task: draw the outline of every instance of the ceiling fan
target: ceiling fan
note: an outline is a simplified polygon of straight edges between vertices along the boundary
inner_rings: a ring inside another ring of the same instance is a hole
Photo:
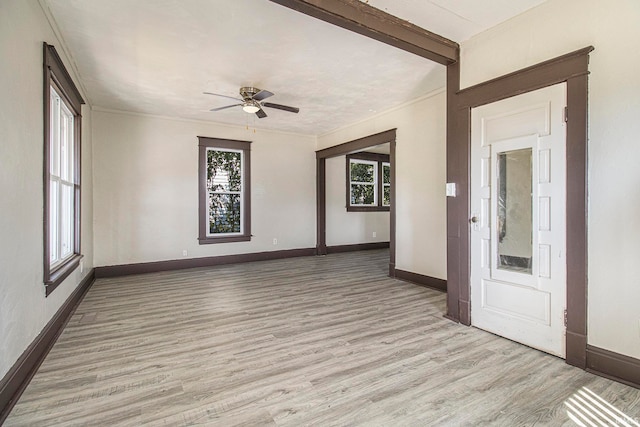
[[[241,106],[244,111],[248,113],[254,113],[260,118],[264,118],[268,116],[261,107],[265,107],[277,109],[294,113],[299,113],[299,108],[278,104],[266,102],[261,102],[265,99],[274,95],[272,92],[252,87],[241,87],[239,93],[242,99],[209,92],[203,92],[204,94],[217,96],[231,99],[241,102],[239,103],[211,109],[212,112],[218,111],[238,106]]]

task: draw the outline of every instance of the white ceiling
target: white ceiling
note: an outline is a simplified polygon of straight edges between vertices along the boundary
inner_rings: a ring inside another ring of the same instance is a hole
[[[264,0],[40,0],[55,21],[79,74],[90,104],[98,108],[210,121],[307,134],[321,134],[358,121],[420,97],[445,85],[444,67],[424,59]],[[369,4],[455,41],[463,40],[546,0],[369,0]],[[253,86],[276,93],[266,101],[300,107],[300,114],[265,108],[268,117],[263,119],[243,112],[239,107],[212,113],[209,109],[235,103],[231,100],[201,94],[206,91],[237,97],[239,86]]]

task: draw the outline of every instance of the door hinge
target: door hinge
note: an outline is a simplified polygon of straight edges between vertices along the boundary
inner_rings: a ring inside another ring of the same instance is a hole
[[[568,122],[568,108],[566,105],[564,108],[564,122]]]
[[[565,308],[564,313],[564,326],[567,327],[568,319],[567,311]]]

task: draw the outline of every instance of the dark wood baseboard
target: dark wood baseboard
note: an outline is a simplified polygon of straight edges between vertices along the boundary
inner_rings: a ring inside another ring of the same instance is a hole
[[[95,270],[91,270],[47,324],[42,331],[27,348],[7,373],[0,381],[0,425],[4,422],[14,405],[25,389],[68,322],[80,302],[95,280]]]
[[[264,252],[208,257],[162,261],[120,265],[96,267],[95,270],[96,278],[116,277],[121,276],[166,271],[231,264],[249,262],[270,260],[306,256],[313,256],[317,252],[315,248],[304,248],[300,249],[284,250]]]
[[[371,243],[352,244],[346,245],[327,246],[326,250],[328,254],[337,253],[368,250],[383,249],[390,247],[390,242],[375,242]]]
[[[444,292],[448,291],[447,290],[447,281],[445,280],[432,277],[416,273],[405,271],[397,268],[394,270],[395,278],[412,283],[425,287]]]
[[[586,356],[587,371],[640,389],[640,359],[638,359],[593,346],[587,345]]]

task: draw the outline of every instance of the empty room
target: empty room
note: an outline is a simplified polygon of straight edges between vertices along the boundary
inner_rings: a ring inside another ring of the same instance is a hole
[[[233,0],[0,0],[0,166],[2,195],[0,219],[0,424],[9,426],[98,425],[324,426],[640,426],[640,284],[636,262],[640,257],[640,108],[639,1],[633,0]]]

